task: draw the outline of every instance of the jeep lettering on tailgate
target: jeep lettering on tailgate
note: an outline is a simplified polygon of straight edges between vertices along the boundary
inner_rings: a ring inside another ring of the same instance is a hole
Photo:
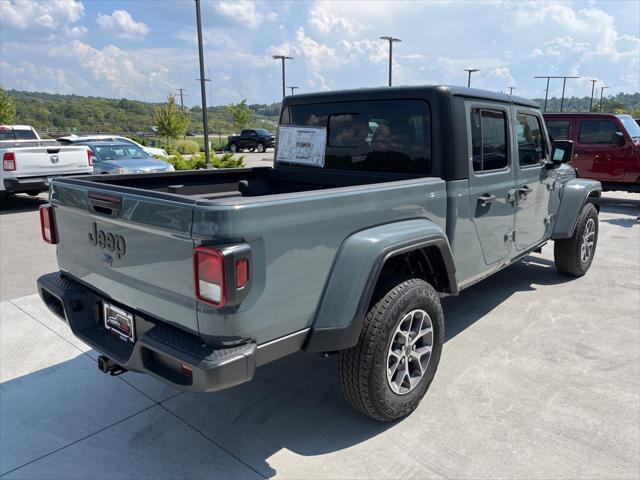
[[[120,258],[126,254],[126,243],[123,236],[103,231],[105,230],[98,229],[96,222],[92,222],[92,231],[89,232],[88,237],[90,242],[95,246],[97,246],[102,249],[106,249],[111,252],[115,252],[117,257]]]

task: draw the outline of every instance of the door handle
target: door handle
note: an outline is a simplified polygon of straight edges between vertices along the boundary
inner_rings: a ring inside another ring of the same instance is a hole
[[[477,200],[480,205],[480,206],[484,207],[491,203],[492,201],[496,199],[496,196],[486,193],[480,196],[479,196]]]
[[[526,198],[528,195],[528,194],[532,192],[532,190],[529,186],[525,185],[521,187],[518,190],[519,193],[522,198]]]

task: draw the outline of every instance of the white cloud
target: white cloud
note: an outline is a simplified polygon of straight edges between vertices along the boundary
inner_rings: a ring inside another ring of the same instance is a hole
[[[339,66],[344,64],[348,60],[342,55],[338,55],[334,49],[326,44],[317,41],[306,34],[303,27],[299,27],[296,31],[294,40],[285,42],[278,46],[273,46],[266,49],[269,56],[275,54],[283,54],[299,58],[305,59],[313,71],[317,71],[326,68]]]
[[[136,22],[126,10],[116,10],[110,15],[98,14],[97,22],[101,30],[118,38],[133,40],[143,40],[151,30],[144,22]]]
[[[20,29],[26,29],[36,24],[50,30],[56,29],[62,26],[75,23],[82,19],[84,15],[84,6],[82,2],[75,0],[53,0],[41,2],[34,0],[0,0],[0,21],[4,24]]]
[[[317,4],[310,10],[309,24],[322,34],[331,34],[334,30],[337,32],[342,32],[351,38],[357,35],[367,26],[355,19],[350,19],[342,15],[334,14],[327,8],[321,4]]]
[[[219,1],[214,4],[215,11],[220,14],[245,25],[251,28],[255,28],[262,24],[263,20],[272,22],[277,20],[278,16],[276,12],[270,12],[264,13],[258,10],[254,1],[250,0],[234,0],[232,1]]]

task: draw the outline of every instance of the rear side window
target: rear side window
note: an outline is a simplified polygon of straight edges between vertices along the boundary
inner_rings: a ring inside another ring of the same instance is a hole
[[[547,128],[550,136],[552,140],[569,140],[570,128],[570,122],[566,120],[552,120],[550,121],[546,121]]]
[[[525,114],[518,114],[517,119],[516,132],[518,144],[518,156],[520,166],[539,165],[541,161],[545,161],[546,151],[545,145],[546,145],[540,120],[537,116]]]
[[[37,140],[37,136],[33,130],[16,129],[14,130],[0,130],[0,141],[15,140]]]
[[[327,128],[327,141],[325,157],[325,168],[333,169],[416,174],[429,174],[432,169],[431,142],[431,117],[428,103],[421,100],[375,100],[377,101],[343,102],[303,105],[292,105],[282,116],[282,125],[318,126]]]
[[[579,131],[578,142],[582,144],[613,144],[617,143],[615,134],[619,131],[617,126],[612,120],[585,120],[581,122]]]
[[[508,164],[507,133],[507,124],[505,112],[492,110],[480,109],[473,109],[471,119],[473,166],[474,172],[483,172],[505,168]]]

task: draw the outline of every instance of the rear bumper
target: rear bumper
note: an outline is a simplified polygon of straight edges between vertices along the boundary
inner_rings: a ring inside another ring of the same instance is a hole
[[[13,177],[5,178],[3,181],[4,190],[13,193],[37,193],[50,190],[49,189],[50,180],[54,178],[69,177],[77,177],[83,174],[77,174],[62,175],[58,175],[50,177],[36,176],[38,177]]]
[[[3,181],[4,190],[9,192],[18,193],[40,192],[47,191],[49,187],[47,179],[42,177],[36,177],[34,178],[5,178]]]
[[[136,343],[127,343],[104,329],[102,315],[102,298],[91,290],[57,272],[41,276],[37,282],[39,295],[50,310],[69,325],[74,335],[125,369],[149,374],[179,390],[196,392],[221,390],[251,380],[258,364],[256,342],[248,341],[240,345],[215,347],[203,343],[201,339],[170,326],[152,321],[135,313]]]

